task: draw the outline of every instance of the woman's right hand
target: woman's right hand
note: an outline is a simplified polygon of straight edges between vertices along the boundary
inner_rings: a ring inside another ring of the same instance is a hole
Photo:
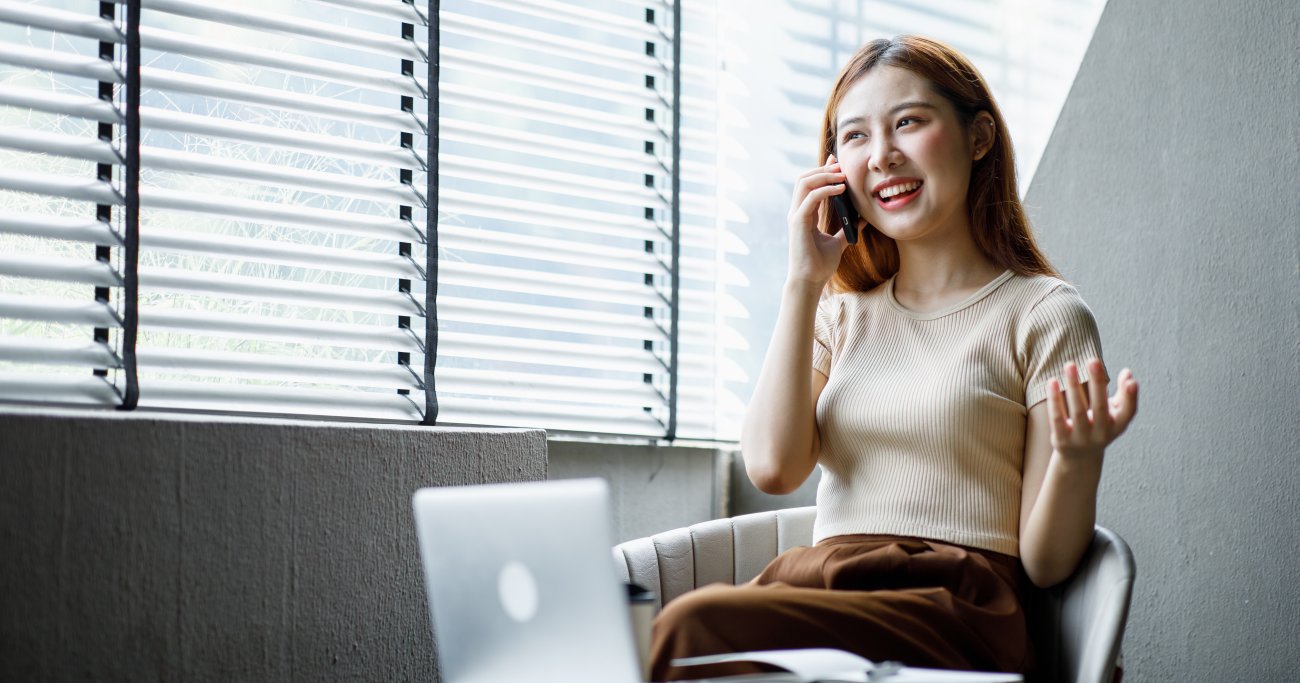
[[[829,236],[818,229],[821,212],[832,210],[827,199],[846,191],[846,176],[842,173],[838,161],[831,155],[824,166],[813,169],[800,177],[795,184],[791,207],[788,217],[789,231],[789,263],[788,280],[811,283],[820,289],[832,278],[841,256],[849,244],[843,230]]]

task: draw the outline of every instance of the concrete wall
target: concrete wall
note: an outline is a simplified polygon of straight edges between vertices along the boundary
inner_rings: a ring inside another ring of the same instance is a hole
[[[550,441],[549,446],[548,479],[600,477],[610,482],[614,519],[615,542],[622,542],[728,515],[725,488],[731,454],[707,448],[600,444],[569,441]]]
[[[222,681],[437,680],[434,650],[410,506],[410,495],[419,487],[546,478],[545,433],[533,430],[468,430],[295,422],[172,418],[99,413],[4,412],[0,414],[0,681]]]
[[[1100,500],[1100,522],[1120,532],[1135,550],[1139,576],[1126,642],[1129,681],[1295,681],[1300,627],[1297,550],[1300,545],[1300,206],[1300,11],[1292,0],[1232,2],[1197,0],[1173,4],[1110,0],[1027,197],[1038,232],[1053,260],[1079,288],[1098,316],[1109,367],[1132,366],[1143,383],[1140,412],[1133,427],[1108,453]]]

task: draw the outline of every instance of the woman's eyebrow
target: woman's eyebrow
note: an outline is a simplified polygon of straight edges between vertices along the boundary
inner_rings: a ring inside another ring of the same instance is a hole
[[[886,113],[891,116],[903,110],[911,108],[924,108],[933,110],[938,108],[936,106],[926,101],[909,101],[896,105]],[[837,125],[837,129],[852,124],[864,123],[870,117],[858,116],[854,116],[841,120]]]

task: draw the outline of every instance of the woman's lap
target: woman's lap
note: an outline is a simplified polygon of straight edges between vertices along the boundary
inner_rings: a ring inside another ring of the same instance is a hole
[[[739,651],[832,646],[876,660],[894,660],[915,666],[970,669],[1019,670],[1027,663],[1027,636],[1018,597],[1016,559],[928,541],[882,537],[838,537],[813,548],[796,548],[775,559],[753,582],[740,586],[712,585],[687,594],[670,603],[656,621],[652,646],[652,679],[694,678],[760,671],[754,666],[671,668],[668,663],[674,658]]]

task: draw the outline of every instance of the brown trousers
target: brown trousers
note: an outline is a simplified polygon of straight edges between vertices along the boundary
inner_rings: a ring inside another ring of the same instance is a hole
[[[719,665],[678,668],[669,663],[676,658],[742,651],[834,646],[876,661],[897,661],[909,666],[1025,673],[1032,661],[1020,595],[1024,586],[1016,557],[916,538],[854,534],[826,539],[814,547],[796,547],[778,556],[750,583],[740,586],[713,584],[686,594],[668,604],[654,622],[651,647],[652,681],[680,680],[772,671],[760,665]]]

